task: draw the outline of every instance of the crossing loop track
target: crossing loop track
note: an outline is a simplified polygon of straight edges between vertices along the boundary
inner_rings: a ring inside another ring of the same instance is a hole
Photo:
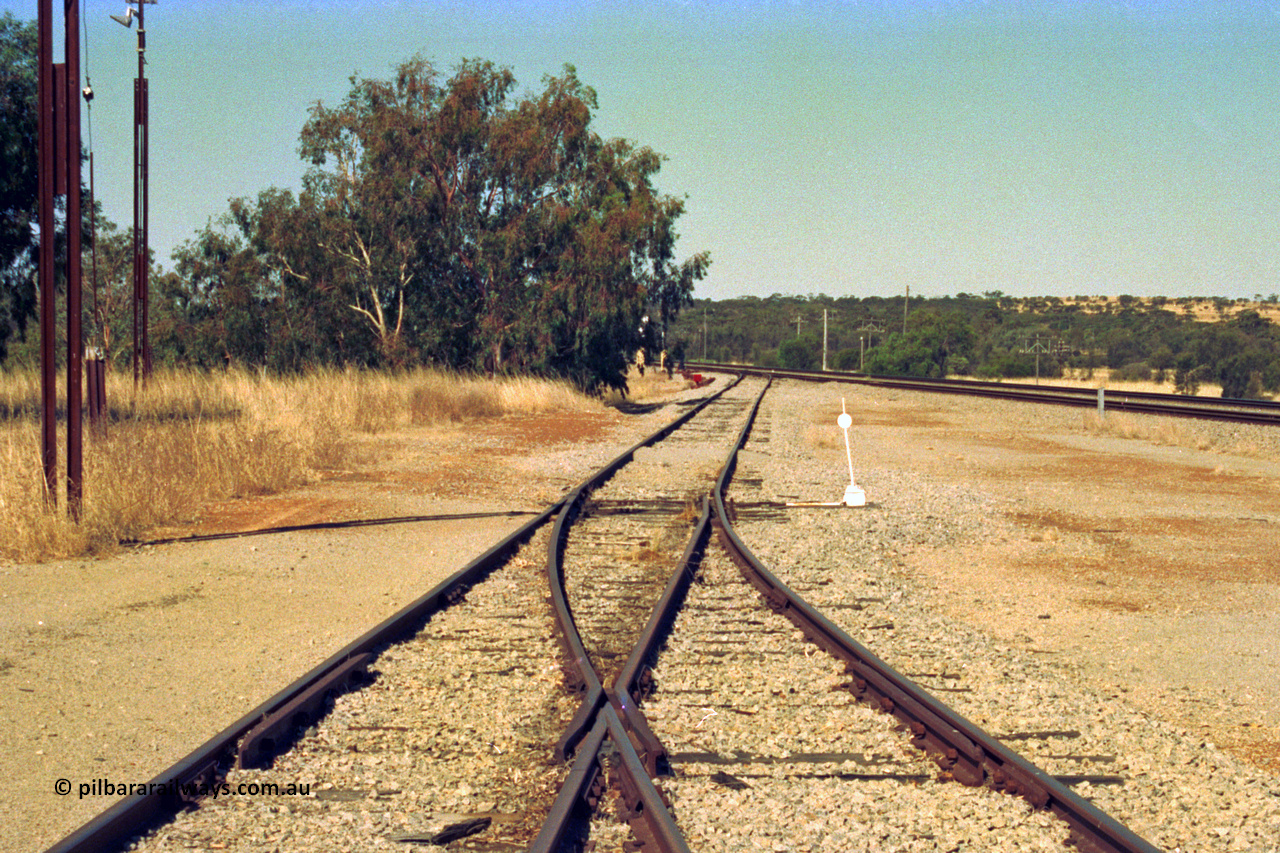
[[[1101,399],[1104,410],[1163,415],[1266,425],[1280,425],[1280,401],[1190,396],[1144,392],[1104,392],[1100,398],[1098,389],[1062,386],[1045,386],[1020,383],[891,376],[876,376],[845,371],[801,371],[704,362],[690,363],[690,369],[736,373],[743,375],[784,378],[813,382],[840,382],[881,388],[988,397],[1020,401],[1086,408],[1098,406]]]

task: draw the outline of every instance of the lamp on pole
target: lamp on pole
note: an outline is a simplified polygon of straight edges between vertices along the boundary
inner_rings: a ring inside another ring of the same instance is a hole
[[[135,387],[141,375],[144,380],[151,374],[151,350],[149,340],[149,261],[148,228],[148,88],[145,73],[145,37],[144,14],[145,5],[154,4],[157,0],[126,0],[128,5],[124,15],[110,15],[112,19],[130,29],[134,18],[138,21],[137,36],[138,72],[134,87],[134,158],[133,175],[134,197],[133,252],[133,325],[134,339],[132,359]]]

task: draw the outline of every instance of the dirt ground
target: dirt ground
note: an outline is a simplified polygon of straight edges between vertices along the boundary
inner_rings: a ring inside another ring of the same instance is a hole
[[[366,440],[363,464],[296,493],[211,506],[195,521],[156,536],[188,536],[357,519],[419,520],[141,547],[108,559],[0,566],[0,735],[8,748],[0,752],[0,850],[42,850],[112,804],[111,797],[78,797],[78,785],[98,778],[144,782],[336,650],[456,570],[525,519],[506,512],[541,509],[587,472],[652,430],[653,419],[608,413],[498,419],[445,432],[409,431]],[[981,491],[1002,506],[1007,535],[959,549],[908,554],[908,566],[932,583],[943,607],[1011,643],[1074,655],[1089,676],[1114,693],[1273,770],[1280,770],[1280,619],[1280,571],[1274,559],[1280,497],[1280,463],[1059,428],[994,430],[967,425],[961,400],[906,395],[878,403],[859,428],[883,432],[881,465],[900,465]],[[54,793],[59,778],[72,782],[68,797]],[[479,511],[497,514],[486,518],[446,518]]]

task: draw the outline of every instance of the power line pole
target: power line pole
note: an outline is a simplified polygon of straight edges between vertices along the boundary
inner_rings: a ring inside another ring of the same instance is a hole
[[[860,326],[858,331],[868,333],[865,335],[860,334],[860,343],[861,347],[860,358],[860,371],[864,370],[865,364],[865,359],[866,343],[872,334],[877,333],[882,333],[885,329],[873,320],[869,320]]]
[[[823,339],[822,362],[822,371],[825,372],[828,370],[827,362],[828,342],[828,309],[823,308]]]
[[[144,381],[150,377],[152,363],[149,336],[149,236],[148,232],[149,164],[148,136],[149,126],[149,97],[148,82],[145,76],[145,38],[144,11],[146,3],[154,4],[157,0],[126,0],[128,7],[124,16],[111,15],[112,19],[130,29],[135,16],[138,22],[137,38],[138,72],[134,87],[134,158],[133,173],[134,195],[133,260],[133,324],[134,334],[133,367],[135,388],[141,376]]]
[[[823,342],[822,369],[824,372],[828,370],[828,313],[838,316],[838,312],[830,312],[825,307],[823,310]]]
[[[1028,345],[1024,340],[1024,345],[1019,351],[1025,354],[1030,353],[1035,353],[1035,376],[1036,384],[1038,385],[1040,373],[1039,368],[1041,352],[1047,354],[1051,352],[1051,347],[1041,343],[1039,335],[1037,335],[1033,344]],[[1052,345],[1052,338],[1050,342]]]

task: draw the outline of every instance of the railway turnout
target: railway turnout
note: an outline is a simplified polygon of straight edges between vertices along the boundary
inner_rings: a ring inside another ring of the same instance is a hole
[[[127,843],[136,850],[185,849],[219,840],[232,850],[334,837],[353,850],[454,844],[475,850],[734,849],[761,833],[759,824],[736,820],[730,805],[748,802],[774,816],[767,849],[830,849],[805,844],[830,812],[893,809],[920,815],[921,792],[941,799],[914,822],[913,838],[948,846],[948,804],[967,796],[963,812],[982,814],[991,850],[1063,844],[1098,853],[1153,853],[1158,849],[1074,789],[1126,784],[1111,756],[1062,751],[1080,732],[1065,728],[990,734],[942,699],[969,689],[944,658],[900,672],[845,630],[853,619],[870,635],[887,626],[884,593],[810,604],[801,592],[821,592],[822,580],[769,567],[754,554],[739,526],[768,526],[788,517],[785,505],[757,491],[762,475],[739,467],[742,455],[769,455],[770,423],[755,424],[770,383],[759,377],[718,382],[666,427],[628,450],[458,573],[346,647],[157,778],[191,780],[316,781],[317,793],[271,810],[246,799],[183,801],[161,794],[128,798],[51,849],[58,851],[100,850]],[[1107,772],[1065,772],[1093,763]]]

